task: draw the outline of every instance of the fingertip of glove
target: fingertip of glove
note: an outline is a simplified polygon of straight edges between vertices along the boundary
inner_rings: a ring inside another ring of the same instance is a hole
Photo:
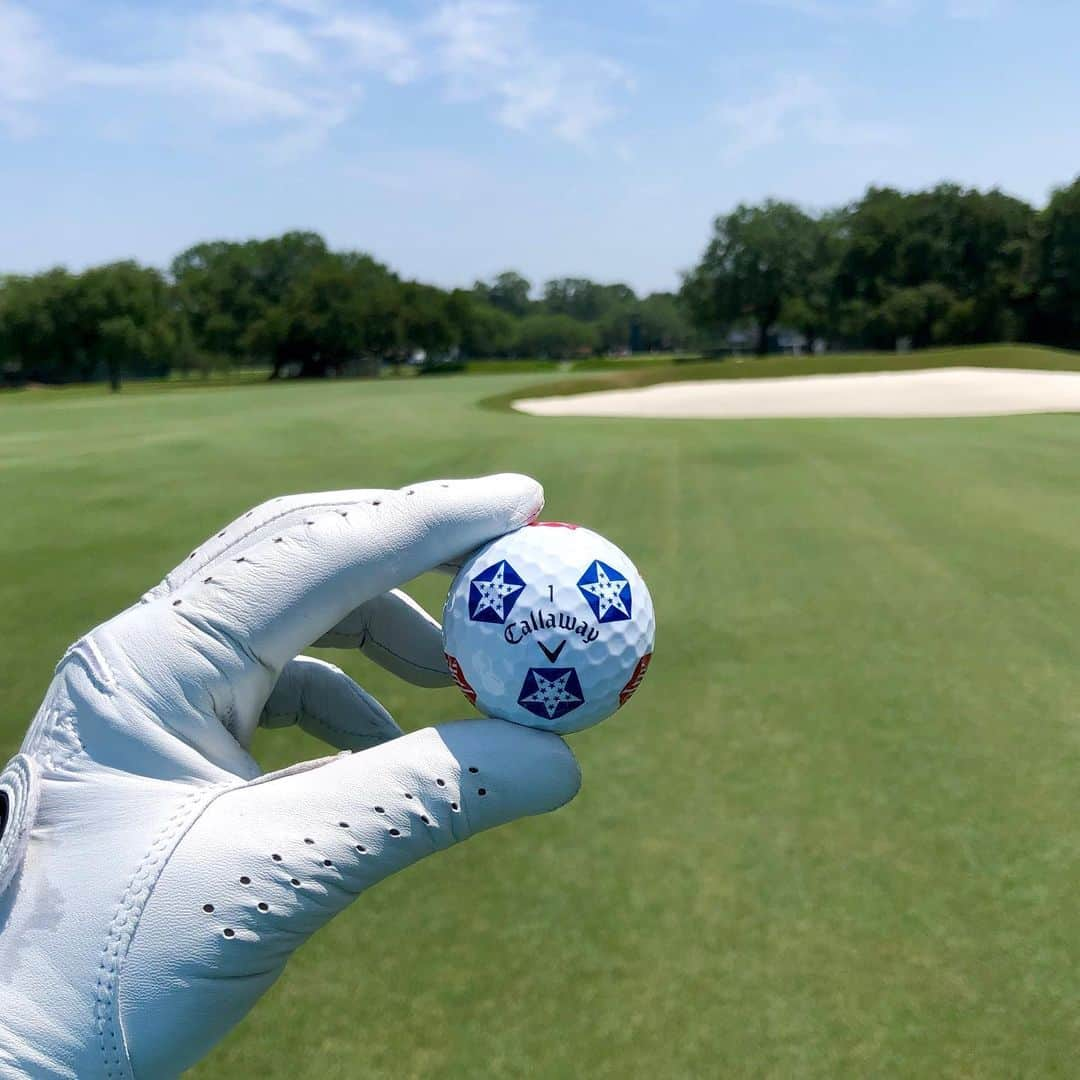
[[[552,777],[551,791],[554,801],[547,809],[554,810],[571,801],[579,792],[582,780],[580,765],[576,757],[564,739],[553,733],[536,731],[534,734],[541,736],[545,742],[550,759],[549,767]]]
[[[493,492],[497,491],[505,500],[511,513],[512,520],[515,526],[526,524],[539,514],[544,504],[544,490],[540,483],[527,475],[512,473],[502,473],[485,478],[484,483],[491,485]]]
[[[541,484],[529,476],[513,473],[501,473],[470,479],[436,482],[451,493],[455,502],[482,516],[495,514],[508,529],[520,527],[536,517],[544,506],[544,492]]]
[[[481,828],[500,820],[549,812],[563,806],[577,794],[581,783],[581,772],[576,758],[564,740],[557,735],[494,719],[482,719],[440,726],[437,731],[449,753],[459,762],[464,791],[473,813],[481,812],[486,821],[474,823]]]

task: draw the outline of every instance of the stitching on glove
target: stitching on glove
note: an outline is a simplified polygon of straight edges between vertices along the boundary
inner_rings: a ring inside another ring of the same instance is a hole
[[[366,502],[369,505],[379,505],[379,501],[363,500],[353,503],[344,503],[339,500],[332,502],[314,502],[296,505],[260,521],[258,525],[250,526],[246,531],[237,533],[217,554],[204,560],[191,562],[192,557],[203,552],[204,546],[198,549],[173,571],[177,574],[175,581],[171,580],[172,574],[168,575],[161,584],[170,592],[189,580],[197,572],[225,557],[237,544],[247,539],[268,526],[294,515],[299,515],[315,510],[333,510],[343,506],[353,508]],[[214,536],[214,540],[223,538],[228,529]],[[245,514],[240,520],[247,518],[250,514]],[[271,503],[280,501],[274,498]]]
[[[338,753],[320,758],[299,762],[276,771],[262,774],[240,785],[230,786],[227,790],[234,790],[238,787],[250,788],[289,776],[309,771],[328,764],[343,756],[351,756],[351,751],[345,750]]]
[[[346,728],[325,720],[311,718],[313,721],[307,729],[310,734],[316,734],[324,732],[331,733],[344,737],[349,743],[354,744],[359,740],[363,742],[363,748],[367,748],[372,739],[377,739],[383,730],[373,725],[363,731]],[[333,739],[324,737],[324,741],[340,746],[340,741],[336,744]],[[399,736],[390,736],[386,741]]]
[[[56,672],[60,671],[68,661],[77,661],[81,663],[99,690],[109,692],[116,690],[118,686],[117,678],[106,658],[91,635],[86,635],[71,645],[56,668]]]
[[[158,879],[177,843],[210,803],[225,791],[243,784],[195,789],[183,800],[162,828],[134,872],[111,922],[108,936],[103,947],[95,991],[95,1014],[101,1053],[107,1076],[134,1080],[118,1015],[118,987],[119,975],[142,913]],[[202,801],[197,813],[192,813],[193,804]]]
[[[48,716],[45,727],[48,740],[41,760],[50,770],[61,771],[77,753],[85,755],[86,751],[78,730],[77,721],[73,715],[65,715],[59,711],[53,710]]]
[[[4,892],[18,871],[23,859],[37,812],[39,792],[37,769],[33,759],[21,753],[11,760],[0,774],[0,785],[4,790],[6,805],[4,829],[0,839],[0,895]]]
[[[437,674],[446,675],[449,679],[449,672],[444,668],[429,667],[404,656],[391,649],[372,634],[369,629],[365,637],[365,641],[360,644],[361,649],[368,641],[387,653],[411,667]]]

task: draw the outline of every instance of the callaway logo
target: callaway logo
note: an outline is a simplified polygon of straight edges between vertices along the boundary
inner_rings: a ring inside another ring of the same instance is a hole
[[[546,611],[536,608],[527,618],[507,623],[503,632],[504,639],[510,644],[517,644],[535,632],[543,630],[558,630],[579,635],[585,643],[591,643],[599,637],[599,631],[596,626],[569,613]]]

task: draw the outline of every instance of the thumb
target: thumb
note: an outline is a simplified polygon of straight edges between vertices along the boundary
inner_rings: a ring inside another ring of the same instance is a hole
[[[278,883],[287,899],[306,889],[325,890],[327,901],[343,890],[342,904],[362,889],[431,853],[485,829],[559,807],[575,795],[581,779],[576,761],[562,738],[499,720],[472,720],[422,730],[365,751],[263,777],[221,800],[220,812],[233,817],[232,833],[245,835],[251,860],[268,870],[268,884]]]
[[[421,858],[484,829],[557,808],[577,794],[581,776],[571,751],[558,736],[497,720],[472,720],[421,730],[356,754],[346,754],[263,777],[225,792],[211,802],[181,840],[150,893],[122,972],[120,1011],[137,1075],[166,1075],[197,1060],[242,1017],[279,974],[294,949],[368,887]],[[161,985],[177,988],[167,1018],[158,1011]]]

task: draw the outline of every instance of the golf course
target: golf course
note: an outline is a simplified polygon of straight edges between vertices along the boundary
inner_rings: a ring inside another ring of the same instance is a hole
[[[513,399],[610,384],[605,375],[532,372],[265,383],[196,389],[36,390],[0,395],[0,464],[6,508],[0,527],[0,761],[15,753],[66,645],[137,598],[202,541],[254,504],[283,493],[354,487],[395,487],[423,479],[513,471],[533,474],[547,489],[545,517],[594,527],[631,554],[650,586],[657,614],[656,658],[639,692],[615,718],[569,739],[584,772],[580,796],[559,812],[485,834],[376,887],[303,947],[262,1004],[190,1076],[328,1080],[474,1077],[1071,1077],[1080,1051],[1080,661],[1080,415],[1060,414],[956,419],[650,420],[528,416],[510,409]],[[352,653],[322,652],[373,692],[407,731],[472,713],[459,691],[414,689]],[[291,729],[259,732],[252,752],[267,771],[329,752],[311,737]],[[1077,369],[1076,353],[1031,358],[1002,346],[995,366]],[[437,614],[449,579],[430,574],[409,590]],[[701,364],[667,373],[701,378]],[[930,353],[909,366],[942,366]],[[659,380],[630,374],[625,386]]]

